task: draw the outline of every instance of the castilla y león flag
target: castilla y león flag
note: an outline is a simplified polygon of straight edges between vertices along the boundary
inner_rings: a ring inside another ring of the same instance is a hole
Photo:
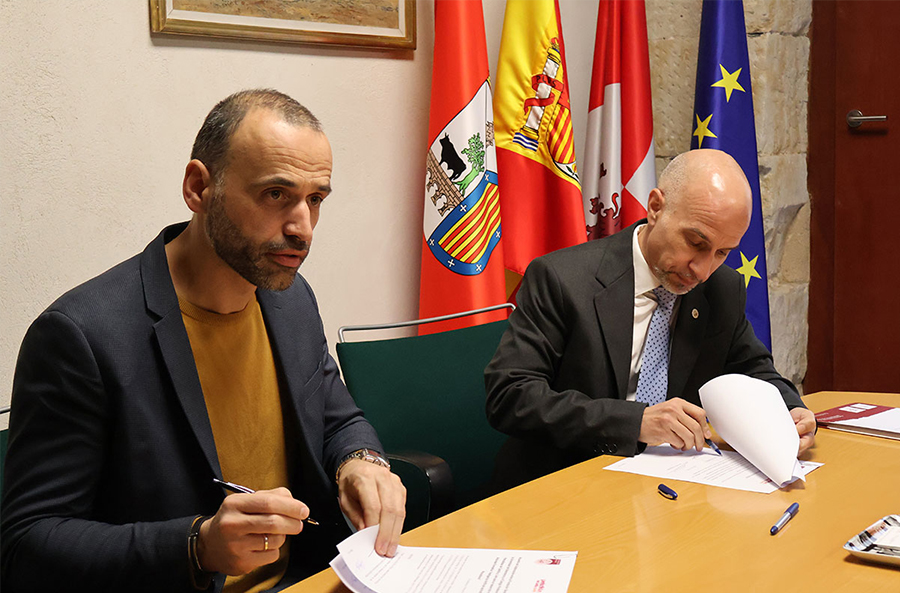
[[[610,235],[645,217],[648,197],[656,182],[648,43],[644,0],[600,0],[589,105],[588,124],[582,180],[585,216],[588,238],[593,239]]]
[[[522,275],[532,259],[554,250],[584,242],[586,238],[580,185],[576,167],[563,39],[557,2],[553,0],[507,0],[497,73],[497,86],[494,101],[495,127],[504,229],[504,257],[506,268],[516,275]],[[518,277],[513,276],[511,289],[516,288]]]
[[[503,303],[506,299],[501,241],[500,209],[492,116],[492,102],[481,0],[435,0],[435,40],[425,188],[419,317],[425,318],[460,312]],[[505,312],[493,313],[421,326],[421,334],[505,318]]]

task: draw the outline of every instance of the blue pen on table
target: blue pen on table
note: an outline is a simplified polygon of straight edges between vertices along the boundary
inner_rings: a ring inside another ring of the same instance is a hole
[[[213,481],[224,489],[236,493],[243,493],[250,494],[255,493],[255,490],[241,485],[213,478]],[[309,524],[319,526],[318,522],[311,518],[308,517],[304,520]]]
[[[660,483],[658,486],[658,492],[663,496],[668,499],[673,500],[677,500],[678,494],[674,490],[664,484]]]
[[[795,502],[796,503],[791,504],[781,517],[770,530],[770,534],[773,535],[777,534],[787,523],[791,519],[796,515],[799,509],[799,504]]]

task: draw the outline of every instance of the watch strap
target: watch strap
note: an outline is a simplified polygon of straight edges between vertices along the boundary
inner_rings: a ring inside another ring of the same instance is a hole
[[[366,461],[380,466],[390,470],[391,468],[390,463],[381,453],[374,450],[363,448],[350,453],[344,456],[341,460],[335,473],[335,482],[339,484],[339,478],[342,470],[347,463],[355,459]]]

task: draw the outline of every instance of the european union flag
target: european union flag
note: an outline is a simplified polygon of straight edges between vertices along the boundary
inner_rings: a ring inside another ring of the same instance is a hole
[[[746,314],[758,338],[771,350],[765,247],[760,195],[756,137],[746,31],[742,0],[703,0],[691,148],[712,148],[727,152],[738,162],[750,183],[753,197],[753,208],[750,226],[742,240],[739,249],[731,252],[725,263],[743,275],[747,292]]]

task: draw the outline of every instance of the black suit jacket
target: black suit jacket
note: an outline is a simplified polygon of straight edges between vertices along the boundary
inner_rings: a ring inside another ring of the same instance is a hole
[[[4,591],[46,591],[71,589],[123,591],[189,591],[187,535],[194,516],[215,513],[225,494],[211,479],[222,477],[202,391],[163,247],[184,228],[184,224],[165,229],[142,253],[64,295],[39,316],[28,331],[21,347],[14,380],[2,515],[2,575]],[[300,276],[285,292],[256,292],[275,357],[282,397],[291,491],[310,507],[323,527],[306,529],[292,541],[290,574],[296,577],[320,569],[336,553],[334,543],[348,533],[337,504],[333,477],[338,461],[349,452],[364,447],[382,450],[376,435],[350,397],[329,354],[314,295]],[[218,577],[215,589],[220,589],[225,577]]]
[[[494,357],[486,370],[487,416],[493,427],[514,437],[503,449],[499,461],[502,488],[606,452],[630,457],[640,451],[638,436],[645,403],[625,401],[630,369],[633,326],[634,280],[632,233],[640,222],[612,236],[554,252],[534,260],[527,270],[517,296],[517,305]],[[789,408],[803,405],[794,386],[775,371],[770,353],[756,337],[744,314],[746,295],[743,278],[723,265],[706,281],[681,298],[672,337],[667,398],[680,397],[700,406],[698,387],[721,374],[738,373],[769,381],[780,390]]]

